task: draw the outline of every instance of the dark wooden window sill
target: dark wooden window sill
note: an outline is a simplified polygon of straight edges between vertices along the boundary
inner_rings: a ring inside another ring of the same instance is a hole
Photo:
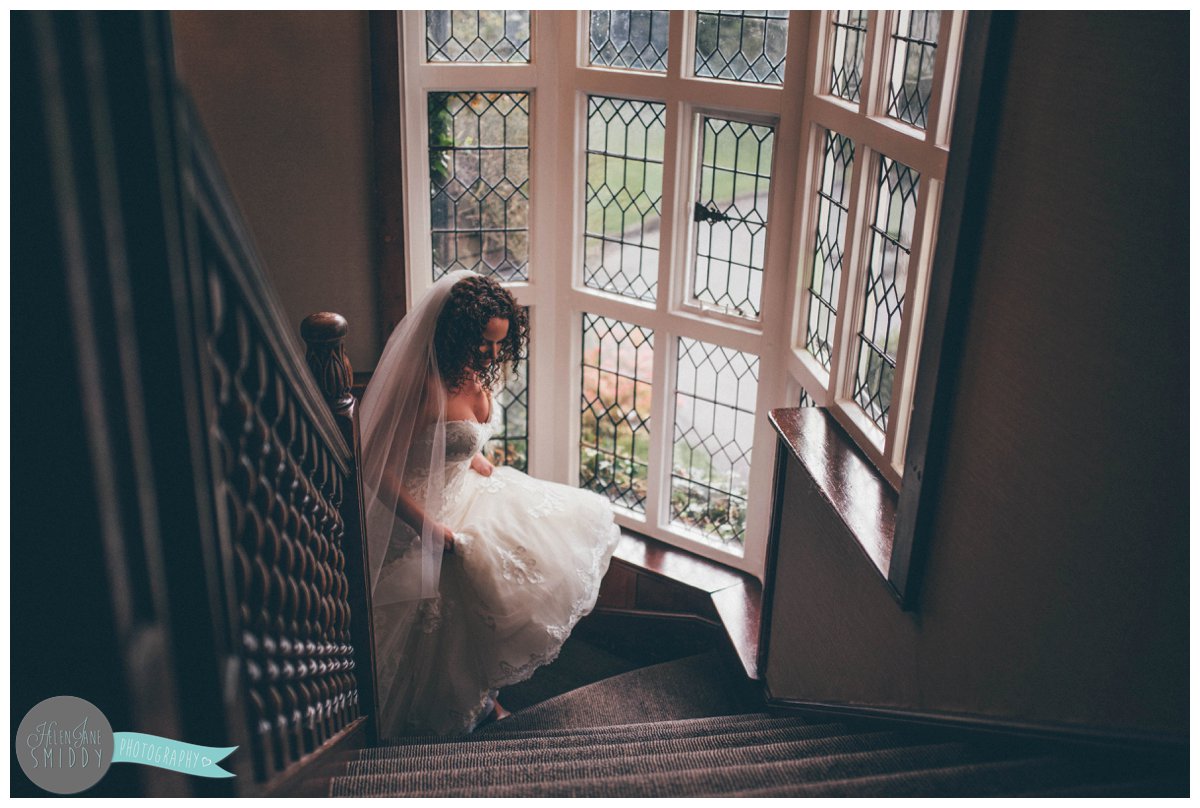
[[[770,413],[770,421],[784,443],[809,476],[819,492],[836,514],[891,591],[896,594],[889,580],[895,533],[898,494],[862,453],[833,417],[823,407],[774,409]]]
[[[705,617],[714,617],[721,624],[747,675],[752,680],[758,680],[757,656],[761,608],[762,590],[758,580],[747,574],[729,568],[654,539],[623,529],[622,537],[614,556],[614,565],[622,566],[635,572],[665,581],[686,591],[700,607]],[[623,605],[634,606],[637,594],[628,592]]]

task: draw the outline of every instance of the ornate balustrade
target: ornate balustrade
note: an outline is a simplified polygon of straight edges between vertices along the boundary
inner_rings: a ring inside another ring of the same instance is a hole
[[[347,324],[339,317],[306,321],[305,336],[313,341],[308,364],[325,391],[334,391],[329,403],[312,378],[259,263],[205,142],[192,131],[190,172],[185,170],[185,193],[195,210],[194,266],[200,267],[206,313],[200,342],[209,365],[208,422],[221,549],[232,581],[230,609],[243,676],[244,705],[256,779],[268,785],[372,710],[370,662],[369,601],[366,593],[357,485],[350,368],[340,344]]]

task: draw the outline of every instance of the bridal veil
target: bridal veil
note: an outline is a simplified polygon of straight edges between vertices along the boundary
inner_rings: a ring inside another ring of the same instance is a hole
[[[365,392],[360,409],[361,469],[373,607],[429,599],[437,595],[444,541],[438,520],[445,490],[446,392],[440,376],[434,342],[437,321],[455,283],[475,273],[460,269],[439,279],[393,330]]]

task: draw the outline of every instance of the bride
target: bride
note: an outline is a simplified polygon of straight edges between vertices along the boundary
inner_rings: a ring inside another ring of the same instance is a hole
[[[522,356],[529,336],[526,315],[507,291],[492,279],[461,270],[442,277],[393,331],[364,395],[361,408],[362,475],[372,593],[381,736],[468,733],[491,715],[506,715],[496,700],[499,689],[529,678],[536,668],[553,660],[578,619],[591,610],[619,536],[609,501],[592,492],[534,479],[510,467],[494,467],[481,453],[498,417],[492,393],[505,367],[511,369]]]

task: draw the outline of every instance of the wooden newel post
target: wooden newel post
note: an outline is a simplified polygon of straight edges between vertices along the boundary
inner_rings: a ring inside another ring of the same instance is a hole
[[[351,612],[350,629],[354,648],[360,707],[369,720],[367,733],[371,744],[378,740],[377,697],[374,673],[374,644],[369,569],[360,471],[362,454],[358,428],[357,403],[352,391],[353,371],[342,344],[350,328],[345,318],[333,312],[318,312],[308,316],[301,322],[300,333],[307,346],[306,361],[352,453],[353,463],[341,509],[345,530],[342,546],[345,554],[346,572],[349,589],[347,597]]]
[[[347,320],[337,313],[319,312],[307,316],[301,324],[301,335],[307,346],[306,359],[311,371],[334,414],[343,415],[353,407],[354,399],[351,393],[353,378],[352,368],[344,349],[344,340],[349,330]]]

